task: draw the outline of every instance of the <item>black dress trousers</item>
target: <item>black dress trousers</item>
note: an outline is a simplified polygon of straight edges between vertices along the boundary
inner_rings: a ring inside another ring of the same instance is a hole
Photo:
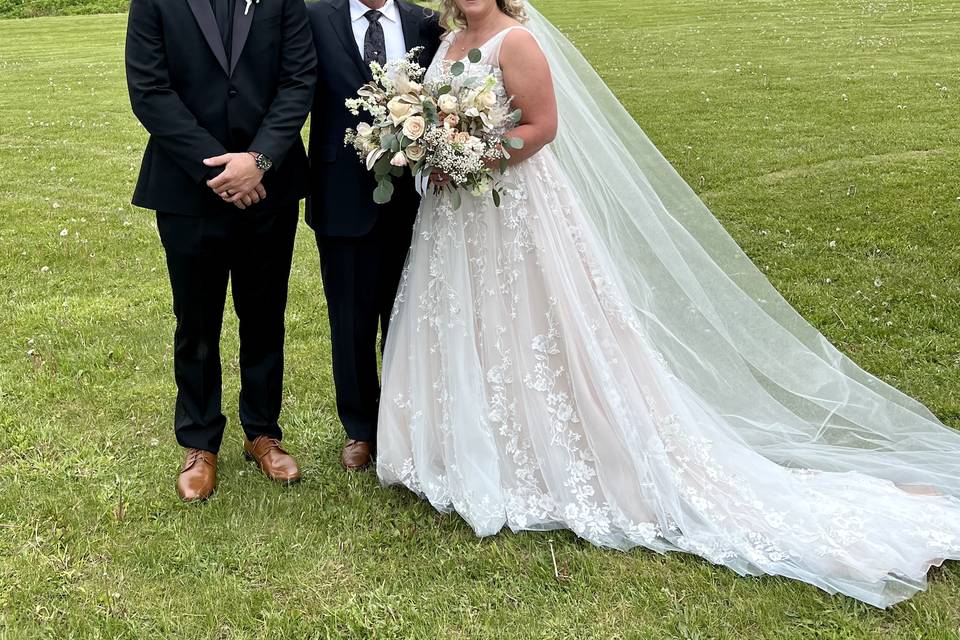
[[[380,216],[372,231],[362,237],[337,237],[317,235],[325,297],[327,301],[332,343],[332,359],[338,414],[349,438],[375,443],[380,399],[380,385],[378,369],[378,329],[381,338],[380,351],[385,343],[391,314],[411,240],[416,206],[406,207],[391,207]]]
[[[228,283],[232,284],[234,306],[239,322],[241,385],[239,412],[244,433],[251,439],[261,435],[282,438],[278,422],[281,409],[283,377],[284,320],[298,214],[297,202],[270,210],[258,211],[220,211],[201,217],[157,212],[158,227],[165,250],[172,289],[176,328],[174,344],[174,370],[178,390],[175,414],[176,437],[181,446],[218,453],[227,421],[221,409],[221,366],[219,346]]]

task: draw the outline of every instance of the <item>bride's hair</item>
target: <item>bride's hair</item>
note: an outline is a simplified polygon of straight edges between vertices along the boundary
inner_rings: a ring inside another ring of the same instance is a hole
[[[466,26],[466,20],[464,15],[457,4],[456,0],[440,0],[440,11],[441,15],[440,20],[441,25],[449,31],[461,29]],[[526,22],[528,18],[525,8],[524,0],[496,0],[497,5],[500,10],[507,15],[522,23]]]

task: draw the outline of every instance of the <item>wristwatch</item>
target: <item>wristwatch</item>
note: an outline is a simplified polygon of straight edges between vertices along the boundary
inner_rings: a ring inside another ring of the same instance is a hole
[[[249,153],[255,158],[257,169],[265,173],[271,169],[273,165],[273,161],[269,157],[262,153],[251,151]]]

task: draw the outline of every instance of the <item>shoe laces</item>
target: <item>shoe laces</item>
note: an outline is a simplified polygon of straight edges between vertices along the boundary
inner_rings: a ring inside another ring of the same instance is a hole
[[[258,448],[257,444],[265,443],[266,447],[263,452],[264,456],[270,452],[270,451],[275,449],[281,453],[289,455],[282,447],[280,440],[270,437],[262,436],[258,438],[255,444],[255,448]]]
[[[207,452],[199,449],[191,449],[188,455],[185,467],[190,468],[199,462],[208,464]]]

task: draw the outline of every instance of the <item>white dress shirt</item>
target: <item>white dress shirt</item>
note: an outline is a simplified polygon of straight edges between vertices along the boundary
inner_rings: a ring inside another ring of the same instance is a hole
[[[384,32],[386,48],[386,58],[388,62],[403,58],[407,52],[399,10],[394,0],[387,0],[385,6],[379,10],[383,15],[380,22]],[[365,38],[370,24],[365,15],[371,9],[358,0],[350,0],[350,13],[353,31],[361,57],[363,59]]]

